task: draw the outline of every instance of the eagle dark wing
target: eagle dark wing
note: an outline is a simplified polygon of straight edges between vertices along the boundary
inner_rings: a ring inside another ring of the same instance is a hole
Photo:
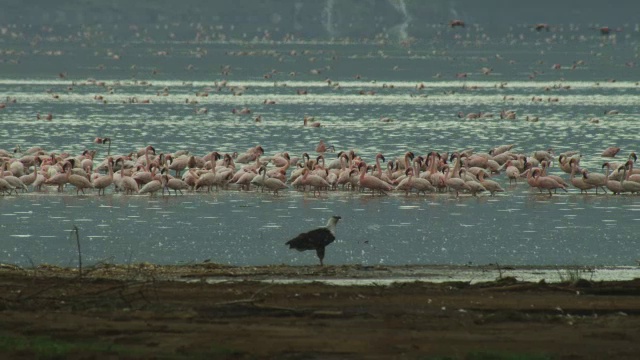
[[[299,251],[310,250],[315,250],[320,248],[324,249],[324,247],[331,243],[335,240],[335,236],[326,228],[319,228],[314,230],[300,234],[286,243],[291,248],[295,249]]]

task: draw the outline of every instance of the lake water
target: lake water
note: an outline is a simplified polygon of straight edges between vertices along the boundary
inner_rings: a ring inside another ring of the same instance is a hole
[[[92,142],[96,136],[112,137],[111,154],[125,154],[150,144],[159,152],[187,150],[194,154],[243,151],[260,143],[268,156],[285,150],[292,154],[312,153],[320,139],[340,150],[353,149],[369,162],[381,151],[389,160],[410,150],[423,155],[432,150],[450,152],[470,148],[483,153],[497,145],[515,144],[514,151],[527,154],[552,147],[557,153],[575,149],[582,154],[581,166],[597,172],[605,159],[599,156],[609,145],[622,147],[618,162],[637,149],[640,101],[634,60],[638,45],[638,33],[603,37],[588,29],[540,34],[529,29],[483,36],[480,30],[446,30],[404,48],[396,42],[330,41],[264,42],[167,40],[163,29],[150,29],[149,38],[99,36],[100,30],[88,29],[85,38],[55,32],[35,43],[27,28],[23,37],[4,36],[0,94],[17,101],[0,110],[0,148],[41,146],[49,152],[81,153],[84,149],[97,149],[101,161],[107,150]],[[385,196],[336,191],[316,197],[289,189],[278,196],[259,192],[188,193],[183,196],[127,196],[108,190],[106,196],[77,196],[69,186],[63,195],[53,190],[0,197],[0,263],[75,265],[76,258],[71,229],[78,226],[85,263],[108,261],[118,263],[146,262],[168,264],[209,261],[234,265],[317,264],[315,253],[290,251],[283,243],[298,233],[325,224],[329,215],[342,215],[336,242],[327,248],[326,264],[407,264],[634,265],[639,257],[640,203],[637,196],[582,195],[574,189],[551,197],[531,190],[525,182],[510,186],[503,175],[497,176],[507,191],[497,196],[459,197],[446,194],[406,197],[398,192]],[[492,119],[462,120],[455,114],[481,111],[496,114]],[[322,128],[302,127],[303,116],[315,116]],[[508,109],[517,111],[518,120],[501,120],[497,114]],[[234,115],[232,108],[251,108],[251,115]],[[36,113],[53,115],[52,121],[36,120]],[[605,110],[619,110],[619,115],[604,116]],[[555,166],[550,173],[568,177]],[[227,85],[218,91],[215,86],[226,79]],[[128,103],[132,97],[150,104]],[[537,122],[524,121],[526,116],[539,117]],[[392,122],[379,122],[381,116],[393,118]],[[487,76],[480,69],[492,68]],[[195,113],[205,107],[207,114]]]

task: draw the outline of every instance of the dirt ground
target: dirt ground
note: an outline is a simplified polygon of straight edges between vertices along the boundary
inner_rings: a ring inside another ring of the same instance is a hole
[[[346,359],[547,359],[637,359],[640,353],[640,280],[611,282],[575,281],[571,283],[527,283],[508,277],[485,283],[453,282],[446,283],[406,282],[388,285],[338,286],[318,282],[286,283],[272,280],[344,277],[361,269],[353,267],[230,267],[208,264],[175,267],[141,264],[133,266],[101,266],[84,270],[81,278],[77,269],[49,267],[25,270],[9,266],[0,266],[0,350],[5,358],[115,358]]]

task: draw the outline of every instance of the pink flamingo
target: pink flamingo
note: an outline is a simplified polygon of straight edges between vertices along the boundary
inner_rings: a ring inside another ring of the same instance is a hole
[[[359,181],[360,187],[363,188],[371,189],[374,196],[377,189],[381,194],[387,195],[386,191],[387,192],[393,190],[393,186],[374,176],[366,175],[367,167],[366,163],[362,162],[358,165],[360,173]]]
[[[0,163],[0,192],[3,193],[8,192],[9,196],[14,190],[17,196],[17,191],[16,187],[4,178],[5,176],[4,172],[5,164],[6,163],[2,163],[1,165]]]
[[[427,192],[434,192],[437,190],[428,179],[420,178],[420,172],[422,157],[417,157],[414,161],[414,165],[413,172],[414,170],[414,175],[410,183],[411,187],[416,190],[418,196],[422,192],[425,196]]]
[[[606,184],[608,176],[608,174],[593,173],[588,175],[588,177],[584,178],[584,181],[588,184],[594,186],[596,190],[596,195],[598,192],[598,188],[602,189],[605,193],[607,193],[605,189]]]
[[[518,168],[512,164],[512,160],[508,160],[506,163],[506,168],[505,173],[509,179],[509,181],[510,185],[513,181],[515,181],[517,185],[517,178],[520,177],[520,172]]]
[[[17,191],[14,186],[13,186],[6,181],[3,177],[4,176],[0,176],[0,193],[8,193],[10,196],[11,192],[16,191],[16,195],[17,193]]]
[[[575,160],[577,164],[578,166],[581,155],[576,156],[575,154],[570,157],[569,156],[565,154],[561,154],[558,158],[558,164],[561,170],[566,173],[570,174],[572,170],[571,160]]]
[[[395,190],[401,191],[405,191],[405,196],[408,196],[410,191],[412,190],[411,182],[413,177],[413,169],[410,167],[404,171],[405,177],[396,185]]]
[[[459,177],[452,177],[452,171],[447,167],[443,169],[445,172],[445,178],[444,182],[446,186],[455,191],[457,197],[459,197],[459,193],[463,191],[470,191],[471,189],[467,183],[463,179]],[[462,169],[458,170],[461,171]]]
[[[504,192],[505,190],[495,181],[488,179],[484,179],[484,177],[486,173],[482,171],[479,175],[479,181],[485,189],[489,191],[490,192],[490,196],[494,196],[496,191],[497,192]]]
[[[164,187],[163,183],[164,179],[160,180],[155,179],[147,183],[139,190],[139,194],[143,194],[148,193],[151,195],[153,195],[158,191],[163,189]]]
[[[163,174],[163,180],[164,186],[167,190],[170,195],[170,190],[174,190],[175,196],[176,194],[177,196],[178,190],[182,196],[183,194],[182,189],[186,190],[189,189],[189,185],[187,183],[180,179],[174,178],[169,178],[168,174]],[[163,195],[164,193],[164,188],[163,190]]]
[[[137,170],[134,174],[133,172],[132,178],[140,185],[138,186],[143,185],[148,183],[154,180],[155,175],[156,171],[156,167],[151,167],[151,171],[147,170],[142,166],[138,166]]]
[[[607,177],[607,181],[605,185],[613,194],[619,194],[625,191],[620,181],[614,180]],[[611,173],[611,166],[609,162],[605,162],[602,166],[607,168],[607,173]]]
[[[108,174],[97,178],[93,180],[93,186],[98,189],[98,195],[100,195],[101,190],[104,196],[106,188],[110,186],[113,182],[113,158],[109,156],[108,161]]]
[[[541,176],[542,170],[540,169],[533,169],[533,176],[535,180],[536,187],[548,190],[549,196],[553,196],[551,190],[557,189],[559,188],[567,192],[566,187],[562,184],[559,183],[555,180],[546,176]]]
[[[176,171],[175,172],[175,177],[180,177],[182,172],[187,166],[189,161],[189,157],[187,156],[180,156],[174,159],[173,155],[169,154],[165,157],[165,161],[169,163],[168,169]]]
[[[255,147],[248,149],[245,153],[238,156],[235,161],[238,163],[247,163],[255,160],[264,154],[264,149],[259,145],[255,146]]]
[[[634,193],[640,192],[640,183],[633,181],[628,180],[632,170],[633,165],[633,161],[629,160],[624,164],[623,176],[620,182],[624,190],[633,194]]]
[[[84,195],[84,189],[89,189],[94,188],[94,184],[91,183],[87,177],[80,175],[73,174],[68,177],[68,182],[76,187],[76,194],[78,195],[81,190]]]
[[[385,182],[389,184],[394,184],[394,182],[387,174],[382,172],[382,170],[380,161],[382,158],[382,161],[386,161],[383,155],[384,154],[378,153],[376,156],[376,160],[375,171],[372,176],[374,176]]]
[[[63,166],[63,172],[52,176],[49,179],[45,181],[45,185],[58,185],[58,192],[62,192],[65,184],[68,183],[68,178],[71,173],[71,169],[73,165],[69,162],[65,162]]]
[[[124,190],[125,194],[132,194],[139,191],[139,186],[137,181],[129,175],[124,172],[126,166],[121,166],[120,171],[120,187]],[[116,163],[119,161],[124,162],[123,158],[119,158]]]
[[[290,163],[291,159],[290,155],[286,152],[285,152],[278,156],[274,156],[271,160],[272,163],[277,167],[283,167]]]
[[[570,175],[570,181],[572,185],[580,190],[581,194],[584,192],[587,193],[589,189],[592,189],[596,186],[586,183],[585,180],[588,176],[584,170],[580,170],[578,166],[578,161],[575,159],[571,159],[569,162],[572,169]],[[577,171],[583,174],[583,178],[574,177]]]
[[[218,152],[212,152],[211,163],[212,163],[211,170],[201,175],[196,182],[195,191],[202,187],[206,187],[209,193],[214,185],[218,188],[217,181],[217,177],[215,161],[221,157]]]
[[[285,184],[279,179],[271,177],[266,177],[266,167],[262,166],[259,172],[262,172],[262,178],[263,186],[268,189],[274,192],[274,195],[277,195],[279,190],[285,189],[289,187]]]
[[[316,190],[320,196],[320,190],[324,188],[324,189],[328,189],[331,185],[323,178],[319,176],[314,174],[310,174],[310,170],[307,168],[305,168],[303,175],[301,179],[301,185],[305,186],[308,185],[312,186],[314,188],[313,195],[316,196]]]
[[[36,181],[38,173],[38,166],[41,162],[40,158],[36,157],[34,163],[34,170],[32,173],[25,175],[20,176],[19,178],[23,183],[25,186],[29,186],[33,184]]]
[[[542,161],[541,163],[542,171],[541,176],[548,177],[553,179],[557,182],[565,186],[566,187],[570,185],[561,177],[556,175],[551,175],[547,174],[548,165],[547,161]]]
[[[254,170],[246,171],[241,170],[238,172],[243,171],[243,173],[238,179],[235,183],[235,184],[240,185],[239,191],[240,190],[245,189],[246,191],[250,190],[250,186],[251,182],[257,175],[255,171]]]

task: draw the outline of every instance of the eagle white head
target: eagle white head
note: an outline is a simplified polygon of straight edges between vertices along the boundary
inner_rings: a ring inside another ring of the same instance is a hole
[[[330,217],[327,224],[326,228],[335,236],[336,229],[336,225],[341,218],[341,216],[337,216],[333,215],[335,216]]]

